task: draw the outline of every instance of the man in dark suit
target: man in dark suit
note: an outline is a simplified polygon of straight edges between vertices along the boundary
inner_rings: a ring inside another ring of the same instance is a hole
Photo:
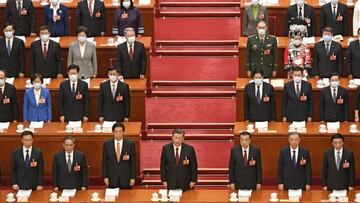
[[[17,120],[18,103],[16,90],[15,86],[11,84],[6,82],[7,74],[5,70],[0,69],[0,122],[12,122],[12,121],[16,122]]]
[[[295,67],[292,72],[293,76],[293,80],[288,82],[284,85],[282,102],[282,106],[283,120],[284,122],[289,121],[287,122],[298,121],[312,121],[313,108],[312,104],[313,102],[312,91],[312,87],[310,83],[302,80],[303,76],[303,71],[300,67]]]
[[[347,59],[348,63],[348,69],[349,79],[356,78],[360,78],[360,40],[356,40],[350,42],[348,49],[348,55]],[[359,38],[360,39],[360,29],[357,30],[357,31]]]
[[[119,72],[114,66],[108,69],[109,80],[101,83],[99,93],[99,122],[108,121],[116,121],[125,122],[129,121],[130,113],[130,99],[129,86],[125,83],[121,82],[118,78],[119,78]]]
[[[278,163],[277,176],[278,186],[280,190],[299,189],[305,190],[310,190],[310,188],[312,177],[312,172],[310,154],[308,150],[304,148],[299,146],[300,142],[300,135],[296,132],[290,132],[288,139],[290,146],[285,147],[281,149],[279,156]]]
[[[12,24],[8,23],[6,23],[3,28],[4,33],[5,37],[1,38],[0,41],[0,67],[4,69],[8,72],[8,77],[24,77],[24,73],[25,53],[25,49],[24,42],[20,39],[14,37],[14,33],[15,31]]]
[[[341,121],[339,122],[348,121],[348,112],[349,114],[348,108],[349,110],[348,103],[348,94],[347,90],[339,85],[339,75],[335,73],[330,77],[330,86],[326,87],[321,90],[320,97],[320,121],[330,122],[334,122]]]
[[[230,188],[233,190],[260,190],[262,181],[262,169],[261,156],[260,149],[253,145],[251,145],[251,134],[245,131],[240,133],[240,144],[233,147],[230,154],[229,169],[229,178]]]
[[[326,27],[323,31],[323,40],[316,43],[313,50],[314,59],[313,62],[313,72],[312,74],[316,77],[324,78],[328,78],[333,73],[337,73],[341,76],[342,75],[343,61],[343,57],[342,48],[341,44],[332,40],[333,35],[333,31],[330,27]]]
[[[36,18],[35,15],[35,10],[34,8],[31,0],[9,0],[6,2],[5,13],[5,22],[8,22],[14,25],[15,31],[15,35],[22,36],[36,36],[35,29]]]
[[[77,189],[86,190],[88,183],[88,168],[84,153],[77,150],[74,150],[75,146],[75,138],[71,136],[66,136],[64,139],[63,146],[64,150],[61,151],[55,155],[53,159],[52,170],[52,181],[55,192],[60,189]]]
[[[49,28],[48,26],[40,26],[40,40],[35,41],[31,43],[30,48],[30,74],[39,73],[45,78],[62,78],[61,51],[60,44],[49,39],[50,35]]]
[[[42,152],[38,149],[32,146],[33,142],[33,133],[30,131],[25,131],[21,133],[21,141],[23,146],[14,150],[12,154],[11,167],[11,182],[13,190],[26,190],[30,189],[35,190],[42,190],[44,181],[44,164]]]
[[[138,78],[143,79],[146,73],[147,59],[144,44],[135,40],[135,30],[132,28],[126,28],[124,31],[124,35],[127,41],[121,44],[117,47],[116,56],[116,66],[120,73],[120,78],[130,79],[134,79]]]
[[[104,178],[104,182],[107,187],[112,188],[130,189],[135,183],[136,175],[136,161],[135,144],[130,140],[124,138],[125,127],[122,123],[118,122],[113,125],[112,129],[114,138],[105,142],[103,146],[102,171],[102,177]]]
[[[354,190],[355,182],[355,161],[353,153],[350,149],[343,148],[344,140],[344,136],[340,134],[335,134],[331,136],[331,140],[333,148],[329,149],[324,153],[322,174],[323,188],[325,190]]]
[[[76,17],[77,21],[77,27],[82,26],[86,26],[88,29],[88,37],[102,36],[105,34],[106,28],[106,12],[105,7],[103,2],[99,0],[85,0],[83,1],[79,1],[77,9]]]
[[[68,68],[68,73],[69,79],[62,82],[60,85],[58,102],[59,108],[60,122],[70,121],[80,121],[87,122],[90,114],[90,95],[87,83],[79,79],[78,80],[79,65],[70,65]]]
[[[250,122],[261,121],[272,121],[276,119],[275,101],[274,92],[272,85],[266,82],[263,82],[263,71],[259,69],[253,71],[252,75],[253,77],[253,81],[245,86],[244,95],[244,112],[245,120]]]
[[[326,27],[330,27],[334,30],[333,34],[336,35],[340,35],[344,36],[348,35],[348,24],[350,23],[348,19],[348,7],[344,4],[341,3],[336,0],[332,0],[332,1],[326,4],[321,7],[320,20],[320,29],[322,30]]]
[[[316,19],[313,7],[308,4],[304,4],[304,0],[296,0],[296,4],[290,6],[287,10],[285,21],[285,29],[284,27],[285,36],[289,36],[290,26],[291,25],[295,24],[296,25],[302,25],[306,26],[307,30],[307,37],[316,36]]]
[[[180,189],[184,191],[194,188],[196,182],[198,177],[198,171],[197,160],[195,150],[192,146],[184,143],[184,139],[185,133],[182,129],[175,129],[172,133],[172,142],[163,146],[162,150],[160,167],[161,177],[161,181],[165,187],[169,190]]]

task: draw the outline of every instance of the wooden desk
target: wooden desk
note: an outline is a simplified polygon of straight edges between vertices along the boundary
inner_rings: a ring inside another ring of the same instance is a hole
[[[83,133],[66,133],[65,130],[67,123],[52,122],[50,123],[45,123],[43,129],[35,129],[34,146],[41,149],[43,152],[45,167],[45,176],[51,176],[51,166],[54,155],[58,152],[63,149],[62,146],[63,138],[67,135],[73,135],[76,139],[76,148],[85,154],[89,167],[89,177],[97,178],[101,177],[101,170],[102,152],[103,142],[114,137],[109,133],[95,133],[94,130],[97,122],[82,123]],[[9,129],[2,133],[0,133],[1,141],[0,154],[1,152],[0,160],[2,172],[3,180],[5,179],[5,183],[10,178],[11,170],[11,156],[13,150],[21,146],[19,133],[16,133],[16,128],[19,123],[11,123]],[[125,137],[135,142],[136,148],[138,173],[139,176],[139,142],[141,138],[141,122],[129,122],[125,124]],[[23,123],[25,127],[29,127],[29,123]]]
[[[244,99],[244,91],[245,85],[251,80],[247,78],[238,78],[236,87],[237,107],[237,121],[244,121],[243,101]],[[313,121],[320,121],[319,115],[320,113],[320,89],[316,87],[316,81],[318,80],[313,78],[308,80],[312,84],[313,92]],[[340,80],[340,85],[348,90],[349,100],[349,121],[353,121],[354,117],[355,99],[356,89],[348,88],[348,79],[344,78]],[[275,87],[276,109],[276,121],[282,121],[282,107],[283,87]],[[285,84],[289,79],[284,79]]]
[[[290,39],[289,37],[278,37],[278,61],[277,78],[284,78],[288,77],[284,69],[284,54],[285,50],[289,43]],[[245,78],[247,77],[246,72],[246,53],[247,37],[240,37],[238,46],[239,48],[239,73],[241,78]],[[348,41],[349,37],[344,37],[344,39],[341,43],[343,48],[344,63],[343,64],[343,75],[347,76],[348,71],[347,68],[347,61],[346,61],[348,45]],[[308,46],[312,49],[314,46],[314,44],[309,44]],[[316,42],[320,41],[320,37],[316,37]]]
[[[269,24],[270,28],[272,26],[274,31],[273,35],[280,36],[284,36],[284,30],[286,13],[291,1],[289,0],[278,0],[279,3],[274,5],[266,5],[268,12],[269,17],[270,17],[274,18],[274,22],[270,25]],[[305,2],[313,7],[314,7],[315,17],[316,15],[317,29],[317,35],[320,36],[320,21],[321,5],[319,5],[319,0],[308,0]],[[353,32],[352,28],[353,12],[354,6],[348,6],[349,28],[349,32],[348,32],[351,37]],[[245,12],[244,11],[246,6],[245,6],[244,2],[248,2],[245,0],[241,0],[241,13]],[[346,4],[347,0],[338,0],[341,2]],[[243,15],[241,15],[242,21],[243,19]],[[354,3],[357,1],[353,1]]]
[[[145,122],[145,104],[146,84],[146,80],[133,79],[124,81],[130,86],[131,106],[130,117],[130,121]],[[91,79],[90,84],[90,103],[91,107],[90,112],[90,121],[98,122],[98,99],[100,83],[107,78],[97,78],[95,79]],[[66,79],[52,79],[50,85],[47,86],[51,93],[52,97],[52,109],[53,121],[59,121],[58,106],[58,98],[60,83]],[[15,87],[16,85],[19,104],[18,108],[19,112],[19,116],[18,114],[19,121],[23,121],[23,99],[25,90],[26,78],[19,78],[15,79],[14,83]]]
[[[262,172],[264,180],[268,180],[276,185],[278,155],[281,148],[288,146],[288,127],[289,123],[277,122],[271,122],[269,125],[269,132],[265,133],[253,133],[252,143],[261,149],[262,159],[262,165],[263,169]],[[301,135],[301,145],[309,150],[311,158],[313,179],[319,181],[321,175],[322,169],[323,153],[328,149],[332,147],[330,139],[331,134],[318,132],[320,123],[316,122],[306,123],[307,132]],[[360,161],[360,150],[359,146],[360,140],[359,134],[349,134],[349,126],[354,123],[341,123],[341,127],[338,133],[342,133],[345,137],[345,142],[344,147],[352,149],[355,157],[355,162]],[[245,130],[248,123],[242,122],[236,122],[234,129],[234,142],[239,144],[239,133]],[[356,164],[356,170],[357,178],[360,173],[360,166]]]
[[[155,0],[150,0],[150,4],[146,5],[139,5],[139,0],[133,0],[135,7],[139,8],[143,23],[145,31],[144,36],[153,36],[154,28],[154,23],[153,21],[154,17],[153,13]],[[114,19],[115,14],[118,6],[112,6],[112,0],[104,0],[106,11],[106,36],[112,36],[112,30]],[[70,35],[76,35],[76,15],[78,0],[73,1],[61,4],[63,4],[68,7],[69,29]],[[36,32],[38,33],[40,27],[44,22],[44,13],[43,6],[39,4],[41,0],[33,1],[35,10],[36,20]],[[5,14],[4,9],[0,9],[0,18],[3,19]],[[0,8],[5,8],[6,4],[0,4]]]

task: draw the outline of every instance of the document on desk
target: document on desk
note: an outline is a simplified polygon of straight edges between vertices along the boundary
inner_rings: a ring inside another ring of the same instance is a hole
[[[301,197],[302,195],[302,190],[301,189],[295,190],[289,189],[288,192],[288,196],[291,197]]]
[[[82,122],[80,121],[69,121],[68,126],[72,128],[81,128],[82,124]]]
[[[49,85],[51,81],[51,78],[44,78],[43,81],[44,86],[45,85]]]
[[[178,190],[169,190],[169,196],[174,197],[181,197],[182,195],[182,190],[180,189],[176,189]]]
[[[30,124],[29,128],[35,128],[33,129],[39,128],[43,128],[44,122],[45,121],[37,121],[39,122],[32,121]]]
[[[0,129],[8,129],[10,124],[10,122],[0,122]]]
[[[239,190],[238,192],[238,196],[243,197],[251,197],[252,191],[253,190]]]
[[[120,189],[118,188],[106,188],[105,195],[105,196],[112,197],[117,197],[119,194]]]
[[[112,126],[117,122],[115,121],[104,121],[102,125],[102,128],[112,128]]]
[[[30,197],[30,196],[32,192],[31,188],[30,190],[19,190],[16,195],[16,197]]]
[[[68,197],[75,197],[76,193],[76,189],[64,189],[62,192],[61,196]]]
[[[12,77],[10,78],[6,78],[6,82],[10,84],[13,84],[14,83],[14,79],[16,78]]]

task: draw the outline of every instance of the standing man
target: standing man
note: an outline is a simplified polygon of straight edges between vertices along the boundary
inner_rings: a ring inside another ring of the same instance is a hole
[[[310,154],[308,150],[300,146],[300,135],[296,132],[290,132],[288,140],[290,146],[284,147],[280,152],[278,162],[278,172],[277,177],[279,190],[300,189],[305,190],[310,190],[310,188],[312,177],[312,172]]]
[[[53,159],[52,170],[52,180],[53,186],[55,191],[65,189],[77,189],[86,190],[88,183],[88,166],[86,161],[85,156],[81,151],[75,150],[75,138],[71,136],[66,136],[64,139],[63,146],[64,150],[61,151],[55,155]]]
[[[321,7],[320,20],[320,30],[322,30],[326,27],[330,27],[334,30],[333,34],[335,35],[339,35],[346,36],[348,35],[348,26],[350,22],[349,23],[348,16],[348,8],[345,4],[341,3],[337,0],[330,0],[332,1],[326,4]]]
[[[174,129],[172,133],[172,143],[167,144],[163,146],[162,150],[160,167],[161,175],[161,180],[164,186],[169,190],[180,189],[184,191],[194,188],[196,182],[198,177],[198,171],[197,160],[195,150],[192,146],[184,143],[184,139],[185,133],[182,129]]]
[[[30,190],[28,189],[37,190],[42,190],[44,181],[44,164],[42,152],[38,149],[32,146],[33,142],[33,133],[30,131],[25,131],[21,133],[21,141],[23,146],[14,150],[12,154],[11,167],[11,182],[13,190]]]
[[[251,74],[254,69],[261,69],[264,74],[264,78],[268,78],[275,77],[278,64],[277,63],[277,41],[276,37],[267,34],[267,26],[264,21],[260,21],[257,25],[257,35],[254,35],[248,38],[246,49],[246,63],[247,75],[251,78]]]
[[[83,1],[79,1],[77,9],[76,17],[77,21],[77,27],[82,26],[84,26],[88,28],[88,37],[104,36],[106,29],[106,12],[105,7],[103,1],[97,0],[85,0]]]
[[[112,129],[114,138],[105,142],[103,146],[102,171],[102,177],[104,178],[104,182],[107,187],[112,188],[130,189],[135,183],[136,175],[136,161],[135,144],[130,140],[124,138],[125,127],[122,123],[118,122],[113,125]]]
[[[353,152],[349,149],[343,148],[344,140],[344,136],[341,134],[335,134],[331,136],[331,140],[333,148],[329,149],[324,153],[323,164],[322,176],[323,184],[323,190],[354,190],[355,184],[355,162]]]
[[[360,27],[357,31],[358,36],[358,40],[353,40],[355,41],[350,42],[348,50],[348,55],[347,59],[348,63],[348,69],[349,79],[356,78],[360,78],[360,37]],[[359,3],[360,5],[360,2]]]
[[[15,31],[15,35],[20,36],[36,36],[35,25],[36,21],[35,10],[33,6],[33,4],[31,0],[9,0],[6,2],[5,13],[5,22],[8,22],[14,25]]]
[[[17,120],[18,106],[18,102],[16,90],[15,86],[11,84],[6,82],[7,74],[5,70],[0,69],[0,122],[16,122]]]
[[[262,181],[262,169],[261,156],[260,149],[253,145],[251,145],[251,134],[245,131],[240,133],[240,144],[233,147],[231,151],[229,165],[229,178],[230,188],[233,190],[260,190]]]

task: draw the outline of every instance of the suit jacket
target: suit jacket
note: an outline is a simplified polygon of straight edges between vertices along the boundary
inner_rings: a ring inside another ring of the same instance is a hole
[[[5,37],[1,37],[3,38],[0,38],[0,67],[6,70],[7,72],[7,76],[10,77],[18,77],[19,73],[24,73],[25,53],[25,49],[24,42],[20,39],[13,37],[13,42],[11,46],[11,50],[10,55],[8,54],[7,47],[7,40]]]
[[[248,160],[247,165],[244,165],[244,158],[243,160],[244,153],[242,149],[241,145],[236,145],[231,149],[229,165],[229,184],[234,183],[236,190],[246,189],[251,190],[256,190],[256,184],[262,184],[262,169],[261,156],[260,149],[252,145],[250,145],[247,152],[248,154]]]
[[[355,78],[360,78],[360,44],[359,40],[355,40],[355,41],[350,42],[348,49],[348,55],[347,60],[349,64],[348,65],[348,74],[353,76]],[[360,5],[360,2],[359,3]]]
[[[360,110],[360,87],[359,87],[356,92],[355,99],[355,108],[353,109],[357,110]]]
[[[5,22],[10,22],[14,27],[15,31],[15,35],[22,36],[29,36],[31,32],[32,33],[35,33],[35,25],[36,21],[35,10],[33,6],[32,1],[28,0],[23,0],[22,7],[23,11],[24,11],[23,15],[19,14],[17,8],[16,0],[8,0],[6,4],[5,11]]]
[[[305,19],[310,19],[310,23],[307,23],[304,21],[305,22],[303,23],[307,25],[308,34],[309,38],[311,36],[316,36],[316,18],[313,7],[307,4],[304,4],[302,12]],[[285,25],[284,30],[285,36],[289,36],[289,29],[292,21],[297,19],[299,13],[297,4],[294,4],[287,9],[287,11],[285,19]]]
[[[302,81],[301,83],[300,92],[300,97],[297,96],[296,93],[294,81],[290,81],[284,85],[282,103],[282,107],[283,117],[286,117],[288,122],[297,121],[306,121],[308,117],[312,117],[313,115],[313,105],[312,88],[310,83],[306,81]]]
[[[333,122],[340,121],[340,122],[349,120],[348,119],[348,93],[346,89],[340,86],[338,88],[337,97],[336,102],[333,101],[332,94],[333,93],[329,85],[329,87],[324,88],[321,90],[320,99],[320,121]],[[341,104],[341,99],[343,100]]]
[[[333,41],[331,42],[329,54],[327,54],[325,45],[326,46],[324,41],[316,42],[313,53],[314,57],[313,64],[313,75],[318,76],[322,78],[326,78],[330,77],[332,73],[338,73],[341,77],[343,70],[342,71],[343,66],[343,58],[342,47],[340,43]],[[333,56],[337,56],[334,59]]]
[[[83,120],[83,117],[88,117],[89,119],[90,113],[90,95],[87,83],[79,79],[78,78],[75,96],[72,92],[72,83],[68,80],[64,81],[60,84],[59,97],[58,103],[59,105],[59,116],[65,116],[65,121],[78,121]]]
[[[245,8],[243,24],[243,32],[244,36],[251,36],[257,34],[256,26],[259,21],[265,21],[267,24],[268,22],[268,13],[266,7],[260,5],[259,9],[258,14],[255,19],[252,9],[253,5],[252,5]]]
[[[272,121],[276,119],[276,107],[275,103],[274,90],[271,84],[264,82],[263,83],[262,98],[260,102],[260,104],[258,104],[257,99],[255,93],[255,83],[253,82],[251,83],[250,83],[245,86],[244,95],[244,112],[245,120],[248,120],[252,122],[257,121]],[[266,95],[269,99],[269,101],[265,101],[265,100]]]
[[[59,9],[57,10],[57,14],[60,18],[60,20],[57,20],[55,23],[53,17],[53,12],[54,10],[50,8],[50,4],[44,7],[44,21],[46,26],[47,24],[50,28],[51,36],[56,37],[61,36],[65,36],[69,34],[68,22],[67,7],[61,4],[59,5]]]
[[[88,5],[88,0],[83,0],[85,1],[79,1],[77,9],[76,20],[77,18],[77,27],[82,26],[86,26],[88,29],[88,37],[100,36],[101,32],[105,32],[106,30],[106,12],[105,7],[103,2],[99,0],[95,0],[94,2],[93,15],[91,16],[89,12]]]
[[[26,90],[24,95],[23,110],[23,118],[24,122],[39,121],[45,121],[43,122],[51,121],[52,118],[51,97],[49,90],[44,88],[41,88],[40,99],[44,99],[43,103],[40,102],[37,104],[34,91],[34,87]]]
[[[41,40],[37,40],[37,41],[32,42],[30,48],[30,71],[31,75],[35,73],[39,73],[45,78],[53,78],[57,77],[58,74],[62,74],[61,55],[61,49],[59,43],[57,43],[51,40],[49,40],[48,48],[47,52],[47,56],[45,59],[42,50],[43,44]]]
[[[292,153],[289,146],[282,148],[279,155],[278,163],[277,176],[278,184],[284,184],[284,188],[288,190],[289,189],[303,189],[304,191],[306,185],[311,185],[312,175],[311,160],[310,155],[308,150],[304,148],[299,146],[296,166],[294,167],[292,159]]]
[[[81,189],[81,187],[88,187],[88,166],[84,154],[78,150],[74,150],[71,170],[69,173],[66,155],[64,149],[54,156],[52,166],[52,179],[53,187],[57,187],[60,189]]]
[[[343,148],[341,160],[339,170],[337,170],[335,158],[334,148],[327,150],[324,154],[323,159],[323,163],[322,176],[323,186],[327,186],[329,190],[346,190],[350,187],[355,187],[355,162],[353,153],[351,150]],[[349,164],[344,164],[346,162]]]
[[[11,167],[11,184],[13,185],[17,184],[20,189],[24,190],[31,189],[35,190],[37,186],[43,186],[44,182],[44,164],[42,152],[38,148],[32,147],[30,158],[30,162],[36,163],[34,165],[26,166],[25,163],[25,158],[23,152],[23,146],[14,150],[12,154]]]
[[[109,188],[117,188],[115,187],[123,188],[131,188],[130,183],[130,179],[136,179],[136,158],[135,145],[132,141],[127,139],[123,139],[123,144],[121,148],[121,154],[119,163],[117,160],[115,148],[115,143],[114,138],[105,142],[103,146],[102,163],[102,178],[109,178]]]
[[[336,18],[334,18],[333,13],[333,7],[331,3],[326,4],[321,7],[320,20],[320,30],[322,30],[326,27],[331,27],[333,30],[333,34],[336,35],[342,34],[340,35],[347,36],[348,34],[348,24],[350,23],[348,17],[348,8],[346,5],[339,2],[337,7],[337,11]]]
[[[18,102],[16,90],[15,86],[11,84],[7,83],[5,83],[4,91],[2,95],[1,97],[0,95],[0,122],[11,122],[15,120],[17,120]]]
[[[115,35],[124,36],[124,32],[125,28],[130,27],[134,29],[135,31],[136,36],[140,35],[144,35],[144,29],[141,16],[140,10],[136,7],[130,7],[129,9],[121,8],[117,9],[114,15],[112,34]],[[126,17],[123,17],[123,14],[126,14]]]
[[[80,46],[78,41],[76,41],[70,45],[68,53],[68,60],[67,62],[68,66],[72,64],[77,64],[80,68],[79,77],[87,79],[97,74],[97,61],[96,48],[94,44],[90,42],[86,42],[85,47],[85,49],[83,57],[81,55]]]
[[[104,82],[103,81],[100,85],[99,96],[99,117],[104,117],[105,122],[106,121],[124,121],[124,118],[130,118],[130,97],[129,88],[128,84],[118,81],[115,98],[114,99],[112,95],[110,82],[109,80]]]
[[[140,42],[135,41],[133,48],[134,51],[133,60],[131,60],[129,55],[127,46],[127,42],[121,44],[117,47],[116,56],[116,65],[120,72],[120,75],[122,75],[127,79],[134,78],[138,79],[141,75],[145,75],[146,73],[147,59],[144,44]]]
[[[176,164],[175,153],[173,143],[170,143],[163,146],[162,150],[160,167],[161,175],[161,182],[167,182],[167,189],[171,190],[176,189],[181,189],[184,191],[190,190],[189,189],[190,182],[197,182],[198,171],[197,160],[195,151],[193,147],[184,143],[182,145],[179,160],[179,165]]]

